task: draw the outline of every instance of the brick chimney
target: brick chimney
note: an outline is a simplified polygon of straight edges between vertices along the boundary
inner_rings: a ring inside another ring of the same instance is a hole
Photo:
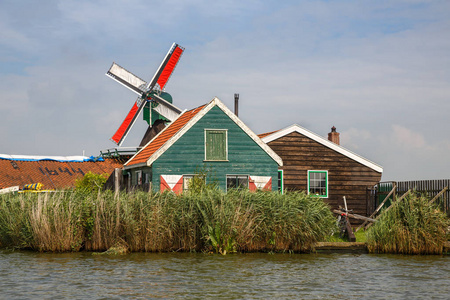
[[[340,140],[339,135],[340,135],[337,131],[336,133],[336,128],[333,126],[330,133],[328,133],[328,140],[338,145],[340,144]]]

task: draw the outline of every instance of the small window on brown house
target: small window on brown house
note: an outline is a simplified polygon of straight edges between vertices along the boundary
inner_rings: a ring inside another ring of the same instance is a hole
[[[309,171],[308,172],[308,194],[311,195],[318,196],[316,197],[328,198],[328,171],[316,170],[311,170]]]

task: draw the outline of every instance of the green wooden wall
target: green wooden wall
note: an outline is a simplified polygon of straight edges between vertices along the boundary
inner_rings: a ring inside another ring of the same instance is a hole
[[[222,190],[226,190],[226,175],[272,176],[272,190],[277,190],[278,186],[277,179],[278,164],[216,105],[160,157],[152,164],[152,185],[155,190],[159,190],[160,184],[160,175],[185,175],[194,174],[199,170],[205,170],[208,172],[207,183],[213,182],[217,182]],[[204,129],[227,129],[228,133],[228,161],[204,161],[205,155],[205,148],[204,144],[205,136]]]

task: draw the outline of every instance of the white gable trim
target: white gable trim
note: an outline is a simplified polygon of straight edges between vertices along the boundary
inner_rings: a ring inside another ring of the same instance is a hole
[[[267,144],[268,143],[282,137],[295,131],[325,146],[358,162],[378,172],[382,173],[383,169],[382,167],[342,147],[308,130],[296,124],[292,125],[262,138],[262,141]]]
[[[124,164],[124,170],[139,167],[143,167],[148,165],[145,163],[133,164],[132,166],[128,166],[128,163],[132,161],[135,157],[161,134],[171,125],[167,126],[166,126],[152,139],[138,151]],[[183,112],[179,114],[177,119],[183,115],[186,111],[185,109]],[[173,123],[176,119],[172,122]],[[150,166],[149,164],[148,166]]]

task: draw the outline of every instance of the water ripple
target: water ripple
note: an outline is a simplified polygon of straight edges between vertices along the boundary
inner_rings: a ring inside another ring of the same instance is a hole
[[[0,251],[0,299],[124,299],[171,299],[175,298],[202,299],[220,298],[225,299],[291,299],[295,298],[310,299],[405,299],[430,298],[437,299],[447,299],[450,292],[450,258],[446,256],[425,256],[326,254],[242,254],[222,256],[215,255],[179,253],[173,254],[157,254],[135,253],[124,256],[100,256],[87,253],[55,254],[46,254],[30,252],[12,252]]]

